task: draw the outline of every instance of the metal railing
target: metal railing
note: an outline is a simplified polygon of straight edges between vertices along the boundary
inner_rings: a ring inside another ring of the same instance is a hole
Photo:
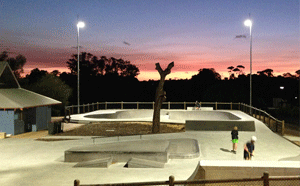
[[[104,184],[80,184],[80,180],[74,180],[74,186],[137,186],[144,185],[142,186],[149,185],[167,185],[171,186],[180,185],[201,185],[208,184],[213,186],[222,185],[242,185],[249,184],[254,185],[269,186],[271,181],[273,186],[287,185],[291,186],[295,186],[299,185],[300,180],[300,176],[283,176],[269,177],[269,173],[268,172],[264,172],[263,176],[260,178],[235,179],[228,179],[206,180],[184,181],[175,181],[175,180],[174,176],[170,176],[168,181],[150,182],[144,182],[126,183]]]
[[[260,120],[266,124],[272,131],[279,133],[282,135],[284,134],[284,128],[285,122],[277,119],[272,116],[265,111],[243,103],[213,102],[199,102],[201,107],[213,107],[214,110],[240,110],[246,113],[255,118]],[[100,102],[88,104],[79,105],[80,113],[84,113],[93,111],[97,110],[116,109],[154,109],[155,102],[126,102],[120,101],[122,102]],[[185,109],[185,110],[189,107],[195,107],[195,102],[163,102],[162,109]],[[78,105],[74,105],[70,106],[65,106],[65,117],[74,114],[78,114]]]

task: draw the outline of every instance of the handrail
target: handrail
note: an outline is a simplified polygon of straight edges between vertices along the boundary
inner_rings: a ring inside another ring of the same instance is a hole
[[[255,109],[261,112],[262,112],[272,119],[278,122],[283,122],[275,118],[271,115],[265,111],[252,106],[242,103],[240,104],[242,104],[249,107],[253,109]]]

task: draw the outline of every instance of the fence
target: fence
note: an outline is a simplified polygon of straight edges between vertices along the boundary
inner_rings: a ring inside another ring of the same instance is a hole
[[[201,107],[212,107],[216,110],[224,109],[225,110],[240,110],[260,120],[266,124],[273,132],[276,132],[282,135],[284,134],[284,128],[285,122],[277,119],[272,116],[265,111],[243,103],[235,103],[229,102],[231,103],[219,102],[199,102]],[[93,111],[97,110],[110,109],[154,109],[155,102],[98,102],[96,103],[79,105],[80,113],[84,113]],[[163,102],[162,109],[187,109],[187,107],[194,107],[196,102]],[[65,106],[65,117],[74,114],[78,114],[78,105],[74,105],[70,106]]]
[[[239,103],[241,104],[240,108],[241,108],[240,110],[250,115],[251,115],[257,119],[261,120],[264,123],[274,132],[281,133],[279,134],[284,135],[285,123],[285,121],[283,120],[281,121],[275,118],[269,114],[265,111],[248,105],[243,103]]]
[[[259,186],[283,186],[287,185],[291,186],[295,186],[299,185],[300,180],[300,176],[277,177],[269,177],[269,173],[265,172],[261,178],[236,179],[228,179],[210,180],[206,180],[184,181],[175,181],[175,180],[174,176],[170,176],[168,181],[152,182],[127,183],[111,184],[92,184],[86,185],[80,184],[80,180],[74,180],[74,186],[137,186],[144,185],[142,186],[149,185],[167,185],[171,186],[182,185],[208,185],[212,186],[223,185],[249,185],[254,186],[252,185]]]
[[[155,102],[98,102],[96,103],[79,105],[80,114],[81,113],[89,112],[101,109],[154,109],[154,106]],[[234,103],[214,102],[199,102],[201,107],[207,107],[209,106],[214,108],[214,110],[223,109],[240,110],[240,103]],[[187,109],[187,107],[193,107],[195,106],[195,102],[163,102],[162,107],[162,109]],[[65,107],[65,111],[66,115],[78,114],[78,107],[77,105],[73,105],[71,106],[67,106]]]

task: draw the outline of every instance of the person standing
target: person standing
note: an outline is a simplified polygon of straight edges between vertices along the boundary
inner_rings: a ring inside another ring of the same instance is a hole
[[[252,136],[251,141],[246,143],[244,146],[244,159],[247,160],[251,160],[251,157],[254,156],[254,147],[255,149],[254,143],[256,142],[257,138],[254,136]]]
[[[233,148],[232,152],[236,154],[237,149],[238,137],[238,129],[236,125],[231,132],[233,147]]]

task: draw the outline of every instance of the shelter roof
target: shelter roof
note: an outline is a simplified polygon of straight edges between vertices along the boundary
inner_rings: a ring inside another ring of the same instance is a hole
[[[39,94],[25,89],[21,88],[12,70],[7,62],[0,62],[0,109],[20,109],[34,107],[50,105],[61,104],[61,102],[56,100]]]
[[[0,89],[0,109],[19,109],[42,106],[50,105],[61,104],[61,102],[51,98],[41,95],[25,89],[21,88],[3,88],[5,89]]]

